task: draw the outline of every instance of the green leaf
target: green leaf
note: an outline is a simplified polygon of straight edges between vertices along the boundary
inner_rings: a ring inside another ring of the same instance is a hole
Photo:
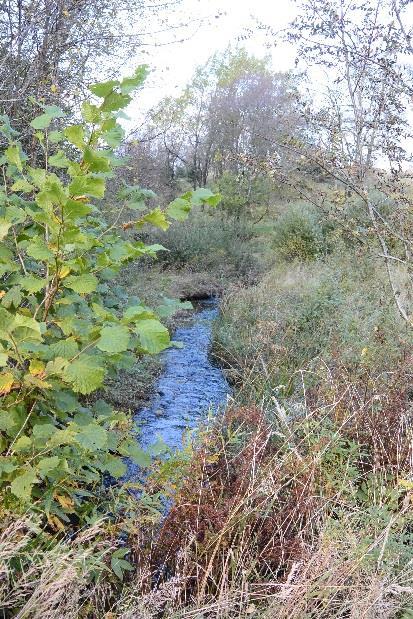
[[[41,477],[44,478],[52,471],[56,470],[59,466],[60,460],[58,456],[50,456],[52,457],[47,457],[40,459],[36,465],[36,469],[37,469]]]
[[[38,340],[42,339],[41,331],[41,327],[40,323],[33,318],[16,312],[13,323],[11,327],[11,331],[16,334],[17,339],[26,339],[28,338]],[[23,331],[20,335],[19,331]],[[31,333],[27,333],[28,330]]]
[[[47,175],[46,170],[45,170],[41,168],[34,168],[28,167],[28,172],[35,186],[41,189],[43,188],[46,182]]]
[[[8,332],[11,329],[14,322],[14,315],[5,309],[4,310],[1,306],[0,309],[0,330]]]
[[[20,453],[26,451],[27,451],[31,448],[32,444],[32,440],[27,436],[22,436],[17,439],[13,446],[13,451],[16,453]]]
[[[173,219],[181,222],[186,220],[191,210],[191,203],[183,198],[178,198],[169,204],[165,212]]]
[[[48,138],[51,143],[56,144],[60,142],[64,139],[64,135],[63,132],[59,131],[51,131],[49,134]]]
[[[8,475],[14,472],[17,468],[17,466],[12,462],[11,462],[9,457],[0,456],[0,475],[4,475],[2,474]]]
[[[96,83],[90,86],[89,89],[92,93],[99,97],[103,98],[107,96],[115,87],[119,85],[119,81],[114,80],[104,82]]]
[[[105,180],[102,178],[89,175],[87,176],[75,176],[69,186],[69,190],[71,195],[75,196],[84,195],[89,195],[98,198],[103,198],[105,191]]]
[[[111,455],[108,455],[103,465],[105,470],[114,478],[119,478],[124,476],[127,470],[127,466],[122,460],[121,458]]]
[[[138,335],[143,349],[152,355],[160,352],[169,347],[170,343],[170,337],[168,329],[156,319],[148,319],[144,320],[140,320],[135,327],[135,331]]]
[[[0,219],[0,241],[2,241],[7,235],[12,224],[11,223],[4,220],[5,219]]]
[[[20,154],[20,150],[18,146],[16,145],[11,145],[6,149],[5,154],[6,158],[9,164],[14,165],[18,168],[17,169],[21,172],[23,168],[23,166]]]
[[[45,443],[56,433],[56,427],[52,424],[47,423],[43,424],[37,424],[33,426],[32,431],[32,435],[33,441],[36,447],[44,447]]]
[[[146,215],[138,222],[137,226],[138,228],[143,227],[144,223],[148,223],[153,225],[158,228],[162,229],[164,231],[168,229],[170,224],[167,220],[164,212],[160,208],[156,208]]]
[[[5,220],[12,224],[23,223],[27,216],[25,211],[21,208],[12,204],[11,204],[6,207],[5,214]]]
[[[64,134],[68,141],[77,147],[82,152],[85,147],[85,140],[84,129],[82,125],[71,125],[65,129]]]
[[[143,306],[137,305],[139,306],[132,306],[126,309],[123,315],[123,321],[128,322],[134,322],[138,320],[143,319],[155,318],[155,314]]]
[[[120,89],[123,94],[129,94],[138,87],[143,84],[149,72],[149,68],[148,65],[140,65],[134,72],[133,76],[125,78],[121,81],[120,85]]]
[[[204,188],[199,188],[191,193],[191,201],[193,205],[200,205],[206,203],[212,206],[216,206],[221,200],[220,194],[214,194],[211,190]]]
[[[23,277],[19,280],[21,287],[31,293],[35,293],[38,292],[44,288],[47,282],[43,279],[33,275],[28,275]]]
[[[96,451],[102,449],[106,446],[107,442],[108,436],[107,430],[101,426],[95,423],[92,423],[81,427],[80,431],[76,434],[76,441],[85,449],[92,451]]]
[[[12,185],[11,189],[12,191],[17,192],[29,193],[33,191],[34,189],[33,185],[32,185],[25,179],[19,179]]]
[[[100,338],[96,345],[101,351],[112,353],[117,353],[126,351],[128,347],[130,337],[128,328],[121,325],[115,325],[113,326],[107,326],[102,329]]]
[[[89,102],[85,101],[82,105],[81,111],[83,120],[88,123],[96,124],[100,121],[101,117],[101,112],[97,106],[92,104]]]
[[[53,360],[48,362],[45,368],[46,375],[49,376],[55,375],[62,376],[63,373],[68,363],[68,360],[61,357],[57,357]]]
[[[48,248],[44,241],[37,237],[32,240],[29,244],[26,249],[26,253],[30,256],[36,260],[46,261],[54,259],[54,255],[52,251]]]
[[[37,130],[42,130],[48,128],[53,120],[57,118],[60,118],[65,116],[64,112],[58,107],[54,105],[44,107],[46,111],[42,114],[34,118],[30,123],[31,127]]]
[[[109,160],[107,156],[105,156],[104,151],[97,151],[87,146],[84,152],[84,160],[89,166],[89,170],[92,172],[106,172],[110,170],[110,164]]]
[[[119,453],[125,456],[130,458],[134,463],[143,468],[151,466],[152,461],[150,455],[140,447],[136,441],[131,440],[127,440],[119,446]]]
[[[126,94],[121,94],[114,91],[105,96],[104,101],[101,106],[101,110],[105,112],[110,112],[117,111],[126,107],[131,102],[132,98]]]
[[[79,358],[68,364],[64,371],[63,377],[65,381],[71,384],[74,391],[85,395],[91,393],[102,386],[105,374],[105,370],[100,365],[94,356],[82,354]]]
[[[8,355],[6,353],[2,352],[0,352],[0,367],[5,367],[7,364],[8,359]]]
[[[116,124],[117,125],[104,133],[103,133],[102,137],[110,148],[117,148],[123,140],[124,136],[124,130],[120,125]]]
[[[53,119],[53,117],[46,113],[44,113],[36,117],[30,122],[30,126],[33,128],[37,130],[42,130],[49,127]]]
[[[62,150],[60,150],[54,155],[50,156],[48,162],[52,167],[63,168],[67,168],[71,163]]]
[[[6,295],[2,298],[1,303],[4,307],[9,308],[13,306],[16,308],[19,306],[22,300],[22,296],[20,286],[15,286],[10,288]]]
[[[36,197],[36,203],[42,208],[47,209],[52,207],[55,205],[63,204],[67,200],[67,196],[60,180],[56,175],[52,174],[47,178],[42,190]]]
[[[27,502],[30,499],[33,485],[38,482],[35,470],[31,467],[27,467],[24,473],[21,474],[14,479],[11,484],[11,492],[17,497],[22,500]]]
[[[123,558],[131,550],[128,548],[120,548],[113,553],[111,559],[111,567],[116,576],[121,580],[123,580],[123,571],[132,571],[134,568],[130,563]]]
[[[64,359],[70,359],[78,354],[79,350],[78,345],[74,338],[70,337],[65,339],[61,339],[58,341],[50,345],[50,349],[54,355],[54,356],[63,358]]]
[[[64,286],[71,289],[80,294],[87,294],[91,293],[95,291],[99,282],[96,276],[91,273],[87,273],[77,276],[70,276],[64,279],[63,282]]]
[[[66,203],[64,207],[64,211],[65,219],[71,219],[73,220],[84,217],[91,213],[92,209],[91,205],[85,203],[81,201],[69,199]]]

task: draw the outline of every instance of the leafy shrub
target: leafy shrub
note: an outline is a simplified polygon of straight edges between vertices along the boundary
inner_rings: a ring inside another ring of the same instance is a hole
[[[241,219],[223,217],[222,215],[198,210],[192,216],[184,225],[173,225],[165,232],[156,231],[149,235],[146,240],[153,243],[162,243],[169,251],[158,253],[159,260],[168,265],[180,267],[187,267],[193,270],[214,270],[215,272],[228,271],[245,276],[257,270],[258,266],[254,253],[254,230],[252,225]]]
[[[275,225],[274,246],[279,255],[286,260],[298,260],[303,261],[315,259],[326,251],[327,247],[323,231],[318,219],[317,214],[306,205],[294,205],[278,218]]]
[[[216,186],[222,198],[221,207],[228,215],[239,218],[250,216],[259,216],[269,204],[275,193],[276,188],[272,179],[267,175],[259,176],[261,175],[253,176],[249,173],[243,174],[235,174],[226,170],[218,180]]]
[[[64,113],[55,106],[44,106],[43,113],[32,121],[31,127],[44,155],[44,167],[38,167],[23,150],[7,118],[3,117],[0,132],[8,144],[0,161],[4,182],[0,195],[0,273],[1,277],[0,334],[0,449],[0,488],[6,508],[18,512],[30,508],[43,513],[54,531],[84,523],[94,518],[103,493],[103,475],[119,478],[126,472],[125,456],[144,466],[151,461],[128,433],[128,418],[100,400],[89,406],[84,398],[103,386],[105,378],[134,363],[135,354],[156,354],[170,345],[169,332],[155,313],[132,298],[125,291],[110,284],[124,264],[144,256],[155,256],[160,247],[129,239],[126,231],[149,225],[167,229],[171,220],[184,221],[193,205],[217,203],[217,199],[210,191],[200,189],[175,200],[163,211],[158,208],[148,210],[144,204],[149,193],[137,187],[124,188],[115,207],[118,215],[108,225],[95,202],[103,199],[107,179],[119,163],[114,151],[124,137],[116,116],[131,100],[130,93],[143,82],[147,69],[140,66],[132,77],[93,85],[90,89],[99,102],[82,104],[82,123],[64,127]],[[136,218],[121,225],[119,216],[125,212]],[[51,130],[58,121],[59,129]]]

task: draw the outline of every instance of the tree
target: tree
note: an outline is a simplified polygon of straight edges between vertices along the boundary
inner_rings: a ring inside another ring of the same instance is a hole
[[[407,175],[405,171],[409,157],[404,147],[409,131],[406,115],[412,95],[411,73],[402,61],[404,53],[411,54],[409,36],[401,36],[401,14],[407,3],[383,2],[376,0],[349,2],[342,0],[306,0],[301,3],[299,16],[291,26],[289,39],[298,44],[298,58],[309,66],[322,68],[329,77],[323,103],[318,110],[311,109],[307,117],[312,144],[310,149],[300,144],[290,144],[291,149],[327,174],[334,183],[335,193],[333,200],[339,217],[345,218],[345,205],[355,200],[361,203],[369,222],[368,229],[375,238],[385,263],[392,292],[400,314],[406,320],[410,320],[411,310],[412,282],[410,277],[412,248],[412,223],[409,211],[412,205],[406,190]],[[323,208],[330,189],[322,193],[319,187],[309,198]]]
[[[28,100],[30,96],[47,104],[58,104],[70,109],[86,96],[87,85],[95,80],[116,76],[118,71],[143,45],[147,45],[152,31],[186,31],[186,25],[182,23],[178,10],[181,1],[159,5],[140,0],[101,0],[97,2],[90,0],[11,0],[0,4],[0,99],[2,111],[8,114],[17,128],[27,127],[26,119],[34,114]],[[163,23],[168,16],[168,24]]]
[[[288,74],[275,73],[271,70],[268,58],[261,59],[248,55],[243,48],[213,56],[204,67],[199,67],[190,83],[179,97],[164,99],[151,111],[149,129],[137,143],[128,143],[127,150],[133,155],[129,173],[143,182],[150,177],[152,186],[158,186],[167,199],[188,182],[193,188],[213,182],[222,195],[222,207],[228,213],[237,217],[246,214],[261,218],[266,211],[272,195],[277,190],[268,161],[273,155],[273,143],[271,138],[283,140],[292,135],[301,135],[302,127],[297,99],[296,81]],[[281,158],[283,166],[287,163],[288,151],[283,151]]]

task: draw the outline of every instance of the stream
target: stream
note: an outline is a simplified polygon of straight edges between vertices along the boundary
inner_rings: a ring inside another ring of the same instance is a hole
[[[219,312],[217,299],[212,298],[200,302],[189,323],[176,329],[173,335],[174,341],[181,343],[182,347],[171,347],[162,353],[163,367],[162,372],[156,382],[153,396],[149,404],[135,413],[134,420],[139,432],[139,443],[144,449],[148,449],[160,439],[170,448],[174,449],[182,447],[184,436],[187,430],[195,429],[205,418],[210,411],[215,412],[226,403],[230,390],[229,385],[221,369],[212,363],[209,355],[212,338],[212,325]],[[134,477],[135,464],[129,463],[128,478]]]

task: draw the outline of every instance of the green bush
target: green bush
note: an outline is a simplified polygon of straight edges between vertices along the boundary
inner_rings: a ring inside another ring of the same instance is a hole
[[[228,215],[239,218],[250,216],[259,218],[268,206],[276,193],[278,198],[280,197],[274,182],[268,175],[253,175],[249,172],[235,174],[226,170],[218,180],[215,187],[222,197],[221,207]]]
[[[254,243],[254,227],[244,219],[228,218],[217,212],[206,212],[198,209],[194,211],[190,219],[183,225],[174,224],[166,231],[154,231],[145,236],[145,241],[153,243],[159,243],[167,247],[167,251],[158,253],[158,260],[169,266],[186,267],[194,271],[212,270],[217,273],[232,273],[243,276],[256,272],[258,264],[255,254],[257,249]]]
[[[146,67],[139,67],[132,77],[91,86],[97,102],[83,103],[81,124],[64,126],[64,112],[55,106],[42,106],[42,114],[31,122],[32,136],[44,153],[44,166],[40,167],[25,153],[7,117],[0,120],[0,132],[7,144],[0,162],[4,183],[0,192],[0,276],[1,280],[0,309],[0,491],[5,508],[17,513],[32,510],[42,514],[55,531],[90,522],[102,510],[106,515],[104,477],[120,478],[126,473],[125,456],[146,467],[151,461],[130,434],[128,418],[100,400],[89,406],[84,398],[103,387],[107,378],[133,365],[136,355],[155,354],[170,346],[169,333],[157,314],[111,283],[125,264],[144,256],[155,256],[160,247],[146,245],[127,236],[126,230],[151,225],[166,230],[172,220],[184,221],[193,205],[217,204],[217,198],[208,190],[199,189],[174,200],[165,210],[147,208],[145,201],[152,193],[136,187],[123,188],[115,207],[118,217],[107,223],[98,205],[104,196],[107,179],[119,163],[113,150],[122,142],[123,132],[117,121],[118,112],[131,102],[130,94],[145,79]],[[127,211],[132,220],[122,225],[119,219]]]
[[[274,242],[274,246],[277,252],[283,259],[291,261],[293,260],[306,261],[315,259],[327,251],[328,247],[323,229],[319,221],[318,215],[309,206],[300,204],[290,206],[286,212],[279,217],[275,224]]]

